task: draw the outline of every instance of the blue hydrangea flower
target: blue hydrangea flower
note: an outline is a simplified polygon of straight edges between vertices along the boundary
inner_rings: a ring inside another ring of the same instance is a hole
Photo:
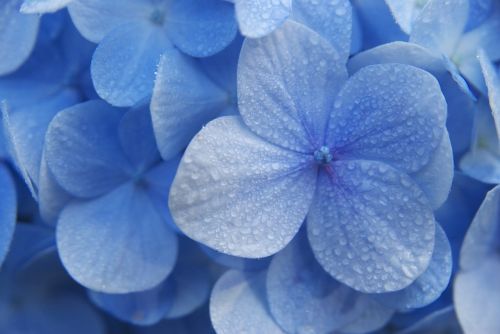
[[[73,278],[84,286],[97,291],[109,293],[129,293],[153,288],[165,279],[173,269],[177,256],[177,236],[169,226],[171,218],[165,205],[170,184],[178,163],[178,158],[165,162],[161,161],[154,139],[149,111],[146,105],[139,105],[126,111],[112,107],[99,100],[92,100],[60,111],[51,122],[46,136],[44,157],[48,168],[58,186],[71,196],[59,215],[57,226],[57,245],[63,264]]]
[[[368,66],[348,79],[344,61],[325,39],[300,24],[288,21],[284,26],[267,37],[257,40],[246,40],[240,55],[238,71],[238,94],[241,117],[222,117],[211,122],[193,139],[185,153],[172,187],[169,203],[176,224],[190,237],[224,253],[252,258],[263,257],[277,252],[288,244],[307,217],[308,236],[317,260],[332,276],[347,285],[364,292],[386,292],[399,290],[411,284],[428,266],[434,245],[435,223],[432,211],[441,205],[448,193],[453,173],[450,142],[445,129],[446,105],[436,80],[428,73],[409,65],[391,64]],[[366,269],[367,260],[376,263],[371,272]]]
[[[481,50],[478,55],[488,93],[488,102],[483,98],[479,103],[475,117],[475,129],[470,151],[464,156],[460,162],[460,168],[466,173],[472,177],[486,183],[495,184],[500,184],[500,80],[496,70],[485,53]]]
[[[500,331],[500,320],[494,310],[498,309],[500,298],[500,283],[498,279],[500,272],[500,241],[499,237],[500,225],[500,186],[496,186],[487,195],[476,215],[465,237],[460,256],[460,265],[461,271],[457,274],[454,285],[454,297],[455,307],[459,321],[465,333],[496,333]]]
[[[25,333],[58,334],[74,333],[79,334],[90,333],[105,334],[105,326],[100,316],[82,294],[81,287],[77,286],[68,276],[61,264],[55,251],[54,234],[53,230],[39,226],[20,223],[16,230],[11,249],[0,274],[0,332],[5,333]]]
[[[24,0],[20,9],[20,13],[31,14],[36,14],[53,13],[65,7],[71,2],[75,0]]]
[[[104,99],[115,106],[131,106],[152,93],[155,71],[162,54],[176,53],[176,48],[191,56],[204,57],[215,54],[227,46],[236,35],[237,27],[234,17],[233,7],[230,3],[220,0],[185,0],[181,1],[165,0],[132,0],[122,1],[76,0],[69,4],[68,9],[75,24],[84,37],[99,44],[94,54],[91,67],[93,81],[97,92]]]

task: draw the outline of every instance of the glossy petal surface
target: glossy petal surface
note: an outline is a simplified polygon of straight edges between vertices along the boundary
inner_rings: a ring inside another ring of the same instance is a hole
[[[297,23],[289,21],[272,34],[257,40],[246,40],[241,51],[238,69],[238,102],[240,111],[245,123],[258,135],[279,146],[302,152],[311,152],[323,144],[328,116],[333,107],[334,97],[348,76],[338,53],[329,44],[316,33]]]
[[[441,141],[446,118],[446,104],[436,79],[427,72],[411,66],[399,64],[381,64],[364,67],[350,78],[337,97],[329,122],[326,143],[333,148],[334,154],[341,159],[354,159],[375,160],[383,162],[407,172],[417,171],[429,162]]]
[[[331,43],[337,51],[341,59],[346,61],[349,55],[351,47],[351,36],[353,21],[351,3],[347,0],[329,1],[293,0],[293,9],[291,19],[300,22],[316,32]]]
[[[373,293],[388,292],[402,289],[410,284],[426,270],[431,257],[434,243],[435,223],[431,208],[426,197],[415,183],[406,175],[382,163],[369,161],[337,161],[331,165],[331,170],[320,171],[315,198],[308,216],[308,235],[314,253],[319,262],[334,278],[359,291]]]
[[[425,306],[437,299],[446,288],[450,279],[452,266],[452,257],[450,244],[443,229],[436,223],[436,236],[433,254],[429,265],[423,274],[416,279],[412,284],[402,290],[383,294],[373,295],[380,303],[393,308],[404,311]]]
[[[243,123],[239,117],[230,116],[217,119],[208,124],[192,141],[183,157],[170,194],[169,206],[175,221],[179,228],[190,237],[226,254],[255,258],[268,256],[283,248],[297,232],[305,217],[314,192],[316,173],[314,168],[303,169],[312,163],[312,157],[286,150],[265,141],[251,132]]]
[[[241,33],[245,36],[252,38],[257,38],[262,37],[270,33],[277,28],[287,19],[291,12],[292,4],[292,0],[281,0],[277,1],[269,0],[234,0],[236,15]]]

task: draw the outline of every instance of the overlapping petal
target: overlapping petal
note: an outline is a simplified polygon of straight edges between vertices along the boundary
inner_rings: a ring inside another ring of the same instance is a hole
[[[277,1],[269,0],[234,0],[236,15],[240,29],[243,35],[252,38],[257,38],[262,37],[270,33],[281,25],[290,15],[292,8],[292,0],[281,0]]]
[[[16,220],[16,211],[17,207],[16,190],[10,173],[4,164],[0,163],[0,240],[0,265],[2,264],[7,254],[14,232]]]
[[[347,78],[347,74],[338,52],[317,34],[300,24],[290,21],[272,34],[257,40],[246,40],[241,51],[238,69],[238,100],[239,109],[245,123],[257,134],[276,145],[301,152],[311,152],[323,143],[329,114],[333,107],[334,97]]]
[[[430,261],[434,245],[435,223],[431,208],[425,195],[420,189],[407,175],[383,163],[371,161],[353,160],[351,161],[338,161],[330,165],[331,169],[320,172],[315,197],[307,218],[308,235],[315,256],[324,269],[341,282],[361,292],[376,293],[395,291],[408,286],[425,271]]]
[[[284,247],[296,234],[306,215],[314,192],[316,176],[316,170],[312,168],[303,169],[312,165],[312,157],[284,149],[265,141],[250,131],[238,116],[227,116],[212,121],[194,138],[185,153],[171,189],[169,204],[174,219],[179,228],[190,237],[219,251],[233,255],[255,258],[271,255]]]

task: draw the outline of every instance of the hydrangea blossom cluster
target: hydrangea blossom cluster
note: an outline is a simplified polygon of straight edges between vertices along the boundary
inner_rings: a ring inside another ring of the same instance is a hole
[[[500,1],[490,0],[2,0],[0,10],[0,333],[85,334],[127,333],[310,334],[407,333],[500,333],[500,177]]]

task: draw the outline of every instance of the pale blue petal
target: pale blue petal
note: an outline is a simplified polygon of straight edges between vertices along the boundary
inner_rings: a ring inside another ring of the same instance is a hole
[[[267,296],[271,313],[278,324],[289,333],[330,333],[352,322],[364,312],[365,303],[359,303],[359,293],[333,279],[317,262],[308,244],[307,237],[301,233],[282,251],[274,256],[269,267],[267,275]]]
[[[232,334],[236,333],[257,334],[284,334],[285,332],[277,325],[269,312],[266,297],[266,271],[258,272],[241,272],[234,270],[230,270],[221,277],[214,286],[210,300],[210,315],[213,326],[218,334]]]
[[[130,182],[105,195],[89,201],[74,201],[61,212],[57,227],[57,244],[62,262],[72,277],[81,284],[93,290],[109,293],[125,293],[141,291],[152,288],[160,283],[173,269],[177,256],[177,237],[170,230],[163,218],[153,205],[145,191]]]
[[[490,60],[490,58],[482,48],[478,52],[478,57],[481,67],[485,82],[488,92],[488,97],[494,122],[498,137],[500,142],[500,78],[497,71]]]
[[[397,332],[397,334],[432,334],[455,333],[460,333],[461,331],[456,317],[455,310],[453,306],[448,306],[432,313],[429,315],[418,321],[413,325],[402,331]]]
[[[222,90],[205,75],[201,67],[193,60],[179,53],[176,49],[172,49],[169,53],[162,56],[158,67],[151,102],[151,114],[155,136],[158,143],[158,147],[163,158],[168,160],[183,150],[196,133],[207,123],[221,113],[227,104],[228,98],[227,94]]]
[[[444,134],[446,115],[446,103],[436,79],[429,73],[415,67],[401,64],[378,64],[364,67],[353,75],[344,86],[336,99],[329,123],[326,142],[333,149],[333,155],[340,159],[361,159],[381,161],[407,172],[414,172],[420,169],[430,161]]]
[[[410,42],[424,46],[437,55],[443,54],[447,56],[451,56],[455,50],[467,23],[469,11],[469,4],[468,0],[452,0],[448,1],[438,0],[430,0],[415,19],[412,28],[410,38]]]
[[[394,310],[391,308],[385,307],[373,299],[368,295],[358,294],[358,303],[362,303],[364,306],[363,311],[357,319],[340,329],[340,333],[345,334],[363,334],[381,329],[385,325],[387,324],[394,314]]]
[[[315,198],[307,218],[308,235],[314,254],[323,268],[339,281],[361,292],[374,293],[389,292],[399,290],[409,285],[425,271],[431,258],[434,246],[435,223],[432,210],[425,195],[407,175],[382,163],[370,161],[354,160],[352,161],[336,161],[331,166],[331,170],[320,171]]]
[[[71,2],[75,0],[24,0],[24,1],[20,9],[21,13],[30,14],[37,14],[52,13],[64,8]]]
[[[220,117],[209,123],[192,141],[183,157],[170,193],[169,205],[175,222],[183,232],[191,238],[226,254],[254,258],[264,257],[275,253],[284,247],[296,234],[306,215],[313,196],[317,171],[312,167],[313,157],[292,152],[271,144],[249,131],[240,118],[235,116]]]
[[[255,38],[260,38],[270,33],[280,26],[290,15],[292,8],[292,0],[281,0],[277,1],[273,0],[234,0],[236,15],[241,33],[246,37]]]
[[[95,89],[99,96],[111,104],[118,106],[131,106],[151,95],[154,84],[155,71],[159,62],[161,54],[172,47],[164,33],[158,28],[146,23],[132,23],[119,26],[107,35],[100,43],[93,56],[91,66],[91,74]]]
[[[405,33],[410,34],[412,29],[413,22],[427,2],[426,0],[408,0],[404,1],[396,0],[385,0],[390,10],[396,21]]]
[[[172,304],[174,293],[173,287],[167,283],[162,283],[151,289],[134,293],[118,294],[111,294],[101,293],[96,291],[88,290],[88,294],[91,300],[100,308],[122,321],[142,326],[155,324],[163,318]]]
[[[347,61],[351,49],[352,19],[352,8],[349,0],[326,1],[294,0],[293,3],[291,19],[296,21],[305,25],[319,34],[324,38],[330,42],[337,51],[342,61]]]
[[[426,195],[433,209],[437,209],[445,202],[448,197],[452,184],[454,172],[454,163],[451,143],[446,129],[441,141],[441,142],[441,143],[435,151],[433,156],[427,165],[417,172],[410,175],[416,182]]]
[[[238,69],[238,99],[239,109],[245,123],[257,134],[276,145],[301,152],[312,152],[323,144],[329,114],[332,109],[335,96],[347,78],[345,67],[337,51],[330,46],[328,42],[315,33],[299,23],[288,21],[279,29],[264,38],[253,40],[249,39],[245,40],[240,57]]]
[[[45,136],[49,124],[57,112],[78,102],[80,98],[76,91],[68,89],[54,95],[46,97],[45,99],[34,101],[32,105],[16,109],[2,108],[4,120],[4,132],[10,152],[18,168],[33,194],[34,198],[37,198],[41,159]]]
[[[350,54],[352,55],[357,53],[361,51],[362,49],[363,38],[363,34],[361,25],[359,17],[355,8],[351,6],[352,10],[352,30],[351,47]]]
[[[237,31],[237,25],[234,15],[234,10],[233,5],[223,1],[217,0],[184,0],[182,1],[171,1],[167,9],[165,29],[173,43],[183,52],[195,57],[204,57],[212,55],[220,51],[230,44],[236,35]]]
[[[441,295],[448,285],[450,279],[452,268],[452,257],[450,244],[443,229],[436,223],[436,232],[434,249],[432,257],[429,265],[423,274],[418,277],[411,285],[401,290],[389,293],[377,294],[372,296],[382,304],[400,311],[407,311],[414,308],[419,308],[428,305],[437,299]]]
[[[474,104],[475,99],[466,83],[457,72],[456,68],[450,69],[451,62],[445,57],[435,56],[427,49],[416,44],[403,42],[395,42],[384,44],[363,52],[357,55],[350,60],[348,66],[350,73],[354,73],[365,66],[382,63],[397,63],[411,65],[422,69],[434,75],[439,82],[448,107],[448,113],[447,126],[450,132],[450,137],[453,149],[456,154],[463,153],[467,148],[470,143]]]
[[[0,33],[0,75],[4,75],[12,72],[19,68],[28,58],[34,48],[39,28],[40,18],[38,15],[29,15],[21,14],[19,10],[22,0],[4,0],[0,2]]]
[[[154,12],[154,8],[150,0],[129,0],[113,1],[91,0],[74,0],[69,4],[68,9],[74,24],[83,36],[90,41],[96,43],[100,42],[103,38],[115,28],[126,23],[141,21],[146,22]]]
[[[121,119],[118,130],[118,134],[123,151],[130,162],[134,167],[137,174],[150,169],[153,165],[161,160],[154,137],[149,105],[145,103],[134,107],[128,110],[126,114]]]
[[[16,189],[12,177],[4,164],[0,162],[0,236],[0,267],[8,252],[14,232],[16,220],[16,212],[17,208],[16,199]]]
[[[457,316],[462,328],[465,333],[500,333],[500,319],[497,311],[499,307],[500,295],[500,283],[498,279],[500,272],[500,257],[497,252],[496,255],[483,259],[479,262],[477,267],[471,270],[458,273],[455,279],[454,290],[454,297],[455,309]],[[500,201],[497,195],[497,208]],[[499,215],[497,215],[497,222],[500,221]]]
[[[78,197],[93,197],[106,193],[128,179],[128,172],[132,169],[121,148],[118,137],[118,125],[122,117],[123,111],[112,107],[99,100],[95,100],[76,105],[62,111],[55,116],[50,125],[46,135],[45,144],[45,157],[49,167],[58,183],[71,194]]]
[[[498,256],[498,250],[500,246],[500,241],[498,237],[500,230],[500,187],[498,184],[495,188],[488,192],[484,200],[476,214],[467,232],[461,249],[460,258],[460,265],[461,269],[470,271],[479,266],[486,258]]]

